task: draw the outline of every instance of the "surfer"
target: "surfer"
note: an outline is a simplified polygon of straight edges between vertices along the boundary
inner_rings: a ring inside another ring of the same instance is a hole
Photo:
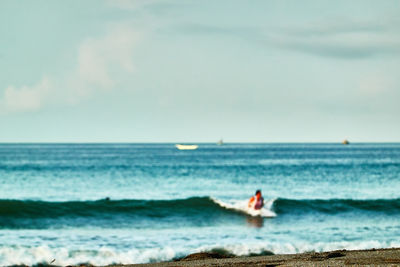
[[[248,203],[248,207],[257,210],[261,209],[264,205],[264,200],[261,193],[261,190],[257,190],[254,196],[251,197]]]

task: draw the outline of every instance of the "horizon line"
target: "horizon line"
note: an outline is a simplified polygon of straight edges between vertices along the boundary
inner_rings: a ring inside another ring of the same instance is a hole
[[[5,144],[217,144],[217,142],[207,142],[203,141],[199,142],[193,142],[189,141],[187,142],[159,141],[143,142],[139,141],[135,142],[129,141],[74,141],[47,141],[43,142],[31,141],[15,141],[1,142],[0,140],[0,145]],[[262,141],[234,141],[230,142],[224,142],[223,145],[230,144],[342,144],[342,141],[317,141],[313,142],[309,141],[272,141],[268,142]],[[349,144],[387,144],[400,143],[400,141],[349,141]]]

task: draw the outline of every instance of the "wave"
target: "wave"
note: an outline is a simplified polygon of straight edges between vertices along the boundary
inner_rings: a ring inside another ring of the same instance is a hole
[[[365,200],[345,199],[305,199],[299,200],[279,198],[274,203],[274,210],[279,214],[296,214],[300,213],[302,214],[312,212],[314,213],[335,214],[347,212],[372,212],[388,214],[398,214],[400,211],[400,198],[394,199],[369,199]]]
[[[9,228],[34,228],[61,227],[66,226],[79,227],[87,225],[101,227],[106,224],[114,223],[121,227],[134,224],[139,228],[142,221],[144,226],[148,220],[154,220],[160,223],[207,223],[212,224],[218,221],[226,221],[243,218],[243,214],[247,215],[268,217],[298,215],[306,215],[310,213],[335,214],[349,212],[371,212],[391,215],[400,213],[400,198],[394,199],[361,200],[345,199],[311,199],[299,200],[279,198],[267,201],[265,207],[261,213],[253,213],[246,208],[246,201],[223,201],[209,197],[194,197],[186,199],[162,200],[115,200],[105,199],[94,201],[80,201],[54,202],[27,200],[0,200],[0,229]]]
[[[78,201],[54,202],[27,200],[0,200],[0,229],[10,228],[13,229],[39,229],[69,227],[82,227],[86,226],[95,227],[148,227],[149,222],[161,224],[197,224],[205,223],[212,224],[213,220],[235,216],[214,202],[208,197],[193,197],[187,199],[165,200],[117,200],[103,199],[95,201]]]

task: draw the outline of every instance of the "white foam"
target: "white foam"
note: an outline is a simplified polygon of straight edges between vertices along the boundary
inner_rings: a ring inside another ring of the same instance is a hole
[[[211,198],[214,202],[224,208],[234,210],[245,213],[251,216],[272,217],[277,217],[276,213],[272,210],[272,206],[274,202],[277,199],[272,199],[264,202],[264,206],[262,209],[258,210],[253,209],[248,207],[248,203],[247,200],[238,200],[230,202],[224,202],[215,198]]]
[[[330,251],[343,249],[352,250],[359,250],[377,248],[399,247],[399,242],[382,242],[375,240],[368,241],[350,242],[345,241],[339,242],[320,242],[316,243],[300,242],[292,243],[288,242],[278,243],[262,241],[260,242],[254,242],[246,244],[218,244],[211,246],[204,246],[197,249],[196,252],[210,251],[214,249],[223,249],[237,256],[245,256],[251,254],[259,254],[268,251],[277,254],[293,254],[313,251],[318,252]]]
[[[52,264],[65,266],[68,265],[77,265],[81,263],[86,263],[96,265],[125,264],[130,264],[156,262],[172,260],[174,257],[187,255],[194,252],[209,251],[213,249],[223,249],[238,256],[248,255],[252,253],[258,254],[267,251],[273,252],[275,254],[290,254],[314,251],[318,252],[335,250],[340,249],[346,249],[350,250],[378,248],[396,247],[400,246],[399,242],[382,242],[375,240],[355,242],[330,242],[326,243],[322,242],[318,243],[298,242],[294,243],[286,242],[278,243],[274,242],[263,241],[235,244],[221,243],[210,246],[201,246],[195,249],[190,249],[182,247],[178,247],[174,248],[170,247],[138,249],[134,248],[127,250],[118,250],[108,247],[104,247],[97,250],[90,250],[86,249],[76,250],[68,250],[65,248],[54,248],[46,246],[30,247],[19,246],[5,247],[0,247],[0,266],[17,265],[32,265],[42,263]]]
[[[17,265],[32,265],[40,263],[47,264],[53,263],[52,264],[65,266],[68,265],[77,265],[82,263],[86,263],[96,265],[123,264],[145,263],[157,261],[157,262],[170,260],[176,257],[176,251],[170,247],[160,248],[138,249],[132,249],[124,251],[117,251],[111,248],[101,248],[98,250],[90,250],[86,249],[69,251],[64,248],[51,248],[46,246],[42,246],[31,248],[19,246],[15,247],[0,247],[0,266]]]

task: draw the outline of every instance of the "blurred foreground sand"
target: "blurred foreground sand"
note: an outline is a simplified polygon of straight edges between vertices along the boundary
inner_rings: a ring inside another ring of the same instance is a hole
[[[198,253],[192,254],[178,261],[146,264],[120,265],[116,266],[131,267],[161,267],[184,266],[261,266],[266,267],[281,266],[279,267],[288,266],[400,266],[400,248],[391,248],[389,249],[381,249],[359,250],[349,251],[351,250],[340,250],[328,252],[317,253],[313,252],[309,253],[282,255],[239,257],[226,258],[222,255],[215,253]]]

